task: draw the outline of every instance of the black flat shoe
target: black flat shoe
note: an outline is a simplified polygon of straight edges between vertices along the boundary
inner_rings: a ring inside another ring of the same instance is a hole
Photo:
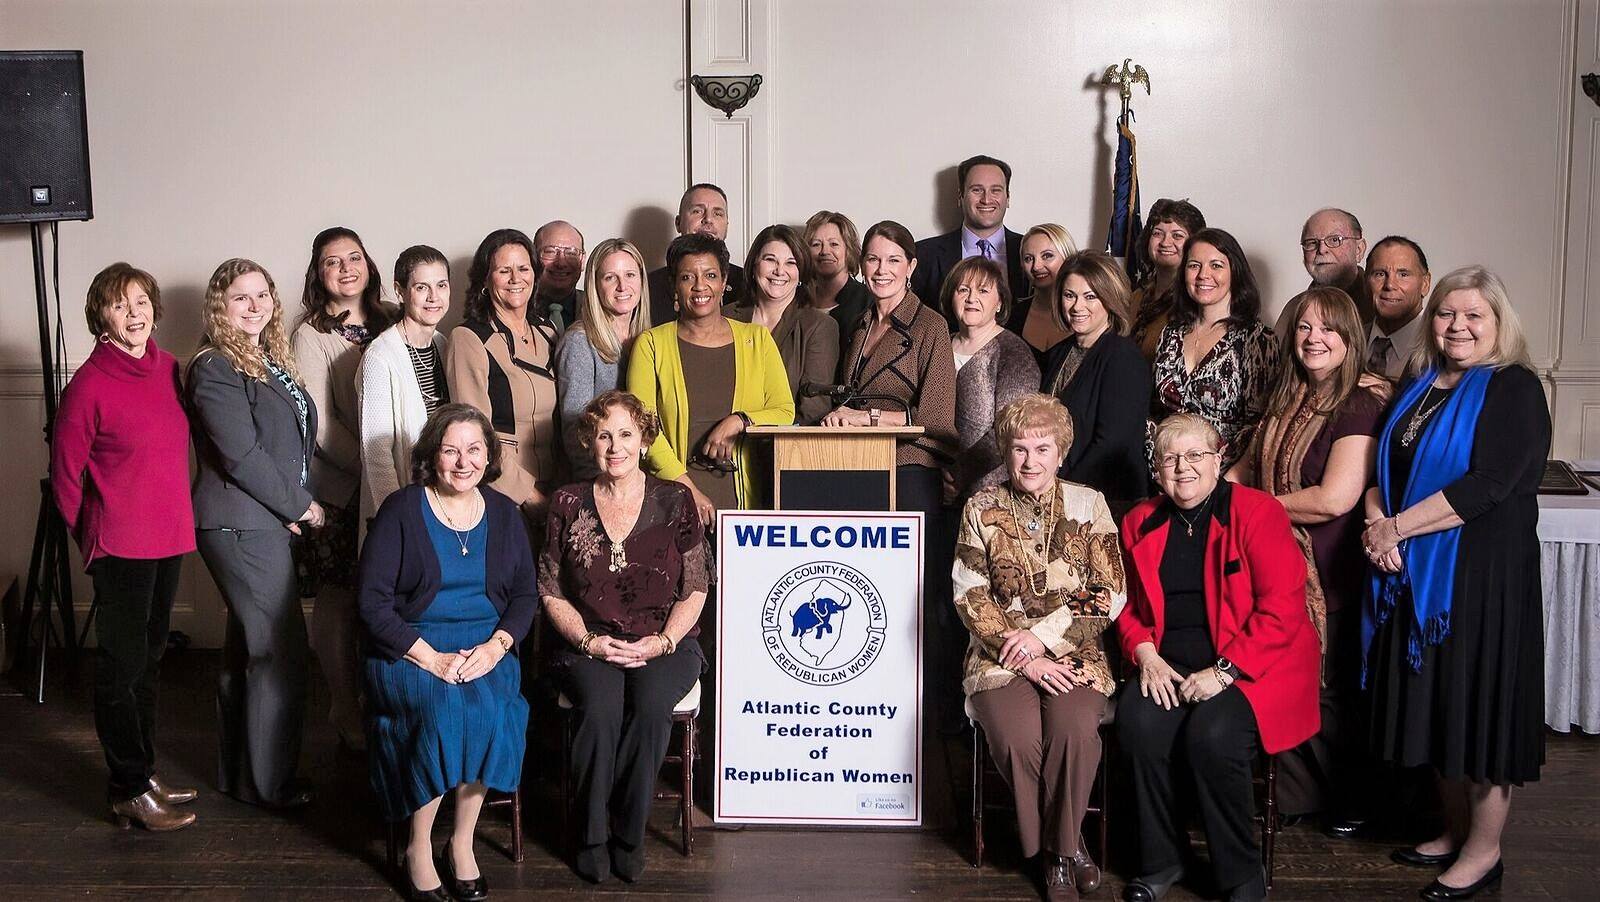
[[[1465,887],[1451,887],[1443,884],[1436,879],[1418,893],[1421,898],[1427,900],[1457,900],[1470,898],[1483,890],[1497,885],[1503,877],[1503,862],[1497,861],[1479,880]]]
[[[1324,833],[1332,838],[1348,840],[1358,839],[1365,830],[1367,823],[1364,819],[1334,819],[1325,824]]]
[[[459,902],[480,902],[489,896],[486,878],[480,873],[479,877],[468,880],[459,879],[456,875],[452,857],[447,847],[446,852],[436,860],[436,865],[441,876],[443,884],[451,897]]]
[[[1178,881],[1182,879],[1184,872],[1181,866],[1175,866],[1164,871],[1134,879],[1125,888],[1123,894],[1124,902],[1159,902]]]
[[[606,845],[602,843],[581,848],[574,857],[573,868],[580,877],[588,882],[597,884],[605,881],[610,873]]]
[[[1447,867],[1455,861],[1459,853],[1455,850],[1445,853],[1423,853],[1412,847],[1404,847],[1393,850],[1390,854],[1391,860],[1399,864],[1412,867],[1427,868]]]
[[[611,871],[625,882],[632,883],[641,876],[645,865],[645,855],[642,845],[633,848],[614,838],[609,844]]]
[[[1264,902],[1267,898],[1266,875],[1264,867],[1256,876],[1239,886],[1232,889],[1227,897],[1230,902]]]

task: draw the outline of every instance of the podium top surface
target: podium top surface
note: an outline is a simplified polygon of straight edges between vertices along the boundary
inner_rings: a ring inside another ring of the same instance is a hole
[[[786,426],[768,425],[747,427],[746,434],[760,436],[804,436],[808,437],[827,436],[854,437],[912,437],[924,434],[925,428],[918,426],[852,426],[838,427],[790,425]]]

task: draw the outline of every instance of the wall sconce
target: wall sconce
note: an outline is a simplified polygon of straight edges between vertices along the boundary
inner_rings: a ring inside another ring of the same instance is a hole
[[[757,93],[763,80],[760,74],[742,76],[691,76],[689,82],[701,100],[710,106],[723,112],[729,118],[738,110],[743,108]]]

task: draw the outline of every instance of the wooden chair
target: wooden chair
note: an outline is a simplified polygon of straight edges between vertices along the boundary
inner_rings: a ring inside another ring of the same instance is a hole
[[[972,755],[972,835],[973,851],[972,866],[977,869],[983,866],[985,846],[984,838],[985,784],[990,775],[999,776],[989,757],[984,730],[975,717],[969,701],[966,705],[966,712],[972,727],[973,736]],[[1115,702],[1111,699],[1101,720],[1102,754],[1086,813],[1097,817],[1098,832],[1098,862],[1102,868],[1106,867],[1109,845],[1109,781],[1108,764],[1111,741],[1107,734],[1114,722]]]
[[[509,793],[501,793],[491,790],[483,806],[485,811],[495,808],[510,807],[511,838],[508,849],[508,857],[515,863],[522,863],[525,858],[522,825],[522,805],[521,786]],[[401,822],[388,822],[387,827],[386,850],[387,861],[391,871],[399,866],[399,854]]]
[[[686,857],[692,856],[694,844],[693,813],[693,770],[698,757],[697,743],[698,715],[700,711],[701,683],[697,680],[686,695],[675,705],[672,717],[675,731],[679,731],[680,743],[677,752],[669,748],[662,763],[679,766],[680,776],[677,788],[659,786],[653,797],[657,800],[673,800],[678,802],[682,853]],[[572,721],[568,716],[562,730],[563,746],[561,769],[561,836],[570,847],[569,817],[571,802],[570,770]],[[558,706],[564,713],[572,711],[573,705],[563,693],[558,699]]]
[[[1259,781],[1263,788],[1262,813],[1255,818],[1262,826],[1262,848],[1263,862],[1266,874],[1266,885],[1269,892],[1273,885],[1275,858],[1275,839],[1281,827],[1281,819],[1277,807],[1277,755],[1263,755],[1265,762],[1262,775]]]

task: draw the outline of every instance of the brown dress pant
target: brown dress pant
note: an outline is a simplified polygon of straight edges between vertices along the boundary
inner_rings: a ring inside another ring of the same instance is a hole
[[[1109,699],[1090,687],[1076,687],[1063,694],[1051,697],[1020,676],[1002,687],[978,692],[970,697],[971,708],[986,734],[990,754],[1014,795],[1023,854],[1031,858],[1043,849],[1070,858],[1079,848],[1081,826],[1103,750],[1098,728]]]

